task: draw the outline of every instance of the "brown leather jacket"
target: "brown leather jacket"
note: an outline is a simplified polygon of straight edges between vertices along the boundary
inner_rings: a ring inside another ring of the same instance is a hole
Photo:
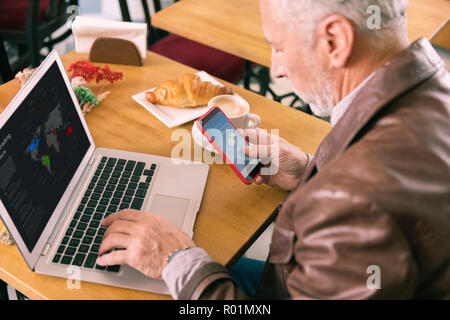
[[[315,159],[309,167],[297,189],[291,193],[284,203],[277,219],[269,256],[256,296],[260,298],[325,299],[410,299],[450,299],[450,77],[442,61],[427,40],[422,38],[414,43],[381,69],[366,83],[344,115],[319,147]],[[224,268],[215,263],[210,263],[198,271],[181,293],[180,299],[237,299],[246,297],[237,288]],[[378,266],[380,289],[368,287],[369,278],[374,275],[369,266]]]

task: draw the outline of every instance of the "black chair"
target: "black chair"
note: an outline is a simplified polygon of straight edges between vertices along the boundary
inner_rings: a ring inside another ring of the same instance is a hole
[[[52,34],[66,24],[69,15],[67,11],[68,6],[73,5],[78,5],[78,0],[28,0],[26,14],[20,9],[19,13],[23,14],[26,18],[26,21],[18,21],[23,24],[23,28],[19,27],[14,28],[0,24],[0,53],[1,73],[2,77],[5,82],[12,78],[12,74],[17,72],[27,66],[37,67],[44,57],[40,55],[40,50],[45,47],[49,50],[53,50],[53,45],[69,37],[72,33],[70,29],[60,36],[52,40]],[[19,60],[16,65],[11,66],[5,62],[5,58],[6,52],[3,41],[7,41],[18,46],[19,50]],[[3,15],[7,15],[9,10],[17,10],[18,6],[24,7],[24,0],[9,1],[3,0],[0,3],[0,9]],[[44,10],[44,17],[41,16]]]

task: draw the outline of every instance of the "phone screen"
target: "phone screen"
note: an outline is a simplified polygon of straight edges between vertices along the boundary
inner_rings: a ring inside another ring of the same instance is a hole
[[[229,161],[233,163],[236,168],[248,182],[252,182],[260,172],[263,165],[258,159],[250,158],[244,155],[243,148],[248,145],[247,141],[242,137],[225,115],[219,108],[215,108],[204,118],[202,120],[202,126],[208,134],[227,157]]]

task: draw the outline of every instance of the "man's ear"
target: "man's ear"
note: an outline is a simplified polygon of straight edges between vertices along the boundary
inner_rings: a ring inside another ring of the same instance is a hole
[[[341,68],[345,67],[351,55],[353,49],[355,36],[354,31],[354,27],[348,19],[340,15],[330,15],[319,23],[317,30],[318,39],[321,44],[321,48],[325,50],[324,55],[328,57],[330,66],[334,68]]]

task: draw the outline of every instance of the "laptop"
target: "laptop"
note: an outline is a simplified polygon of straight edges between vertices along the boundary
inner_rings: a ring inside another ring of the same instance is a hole
[[[74,268],[79,268],[79,280],[158,293],[169,294],[168,290],[163,281],[149,278],[126,265],[103,267],[96,264],[99,247],[106,229],[100,225],[102,219],[122,209],[129,208],[156,213],[166,218],[192,237],[195,219],[201,203],[209,168],[206,164],[183,161],[182,165],[164,157],[96,147],[88,128],[61,61],[56,51],[52,51],[32,77],[20,91],[0,116],[0,215],[28,266],[37,273],[71,279]],[[149,133],[148,139],[150,144],[152,138]]]

